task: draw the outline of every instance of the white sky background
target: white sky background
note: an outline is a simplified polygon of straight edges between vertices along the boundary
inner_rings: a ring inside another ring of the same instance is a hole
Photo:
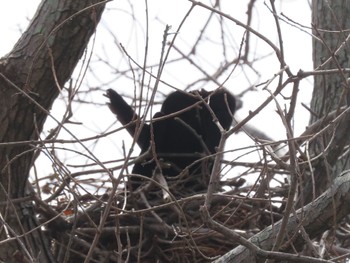
[[[97,32],[92,61],[97,64],[99,59],[107,59],[112,67],[100,63],[98,67],[93,68],[93,76],[88,72],[83,81],[83,85],[91,87],[98,86],[105,90],[112,88],[122,94],[130,94],[133,90],[132,82],[122,79],[114,80],[113,67],[119,69],[128,69],[125,57],[121,57],[118,44],[122,43],[132,57],[142,64],[144,54],[145,10],[144,1],[130,1],[133,5],[134,14],[140,24],[135,23],[129,13],[130,7],[129,1],[122,0],[109,3]],[[176,30],[190,6],[188,0],[149,0],[148,4],[149,18],[149,64],[158,63],[165,24],[172,25],[171,33]],[[40,1],[36,0],[11,0],[1,4],[0,15],[0,30],[2,37],[0,48],[0,56],[4,55],[9,52],[27,25],[29,20],[33,15]],[[73,120],[82,122],[82,125],[66,125],[80,138],[97,135],[116,128],[115,118],[104,104],[107,100],[102,93],[94,93],[93,101],[100,105],[91,107],[83,104],[76,106]],[[285,52],[285,60],[295,75],[300,70],[312,70],[311,36],[297,28],[281,21]],[[259,84],[271,79],[279,70],[279,64],[274,54],[254,64],[254,68],[262,74],[259,78],[252,72],[236,70],[226,84],[234,94],[238,94],[249,87],[248,83]],[[86,143],[98,158],[102,161],[106,161],[122,157],[122,141],[130,144],[130,136],[125,132],[121,132],[99,141],[98,144]],[[197,6],[177,36],[176,45],[184,51],[188,51],[193,42],[198,36],[198,31],[209,16],[209,12]],[[268,9],[269,1],[257,1],[254,9],[252,27],[267,37],[278,46],[275,24],[271,13]],[[276,104],[272,104],[250,122],[256,126],[276,140],[285,138],[285,131],[276,111]],[[302,0],[284,0],[276,2],[279,11],[296,22],[309,28],[311,19],[311,13],[308,1]],[[195,78],[198,72],[188,65],[182,63],[182,67],[167,65],[162,79],[179,88],[183,88]],[[301,81],[299,96],[299,102],[295,116],[295,136],[299,135],[308,123],[309,113],[299,105],[303,102],[308,105],[311,97],[312,85],[312,78]],[[237,112],[237,118],[242,119],[247,116],[248,112],[254,109],[270,95],[262,90],[263,86],[258,86],[254,92],[250,92],[242,98],[243,102],[243,108]],[[222,11],[227,13],[245,23],[246,19],[247,1],[237,1],[227,0],[222,2]],[[221,56],[221,51],[213,48],[197,51],[199,57],[198,62],[207,69],[214,68],[209,72],[214,72],[216,57]],[[258,58],[272,53],[271,49],[261,41],[256,41],[251,48],[251,57]],[[254,145],[246,136],[241,134],[232,136],[227,144],[230,149],[237,146]],[[240,45],[243,30],[230,21],[226,21],[227,28],[234,37],[232,45]],[[43,155],[39,161],[38,172],[42,177],[51,172],[50,161]],[[56,102],[51,113],[60,120],[64,109],[64,103]],[[67,160],[67,163],[75,162],[83,165],[86,161],[82,161],[81,157]],[[55,127],[55,123],[48,119],[45,130]],[[167,94],[172,90],[163,86],[159,90]],[[209,90],[217,87],[212,83],[204,87]],[[212,32],[214,40],[217,33],[213,27]],[[234,51],[226,51],[235,58]],[[157,68],[153,68],[152,72],[156,74]],[[270,89],[274,91],[275,85],[271,85]],[[136,148],[134,155],[139,154]],[[158,102],[163,97],[159,95]],[[210,4],[209,0],[203,3]]]

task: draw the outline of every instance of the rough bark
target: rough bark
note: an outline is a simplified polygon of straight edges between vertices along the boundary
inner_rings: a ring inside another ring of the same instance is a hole
[[[14,144],[19,141],[37,140],[50,109],[60,90],[71,75],[86,47],[91,36],[94,32],[102,14],[105,2],[100,0],[81,1],[65,0],[44,1],[43,0],[29,26],[18,41],[11,52],[0,60],[0,119],[1,123],[0,132],[0,184],[0,195],[2,220],[7,223],[6,229],[2,227],[1,232],[0,259],[5,262],[53,262],[51,258],[39,230],[27,233],[37,226],[32,209],[32,202],[16,202],[16,199],[28,196],[27,178],[33,161],[35,147],[28,144]]]
[[[315,75],[313,93],[311,103],[311,111],[315,114],[311,114],[310,123],[311,124],[319,120],[326,120],[328,115],[333,111],[337,111],[340,115],[340,107],[348,105],[348,78],[341,69],[350,67],[347,33],[343,30],[347,30],[350,26],[350,5],[348,1],[342,0],[337,0],[333,1],[312,1],[312,12],[313,34],[318,38],[313,38],[313,56],[314,68],[317,70],[338,69],[339,71],[335,74],[325,74]],[[315,195],[317,196],[327,189],[337,175],[350,166],[348,153],[344,155],[344,148],[350,143],[350,134],[348,131],[350,127],[350,122],[341,122],[332,127],[326,132],[316,138],[312,143],[310,156],[322,156],[313,163],[315,183],[317,185]],[[313,189],[311,175],[304,182],[303,203],[309,203],[313,198]]]
[[[313,34],[318,38],[313,38],[313,58],[314,68],[320,70],[329,69],[344,68],[349,67],[349,50],[346,48],[340,48],[346,39],[348,34],[342,30],[348,29],[350,25],[350,19],[349,15],[350,9],[350,4],[344,0],[338,0],[334,1],[312,1],[312,14]],[[337,108],[339,104],[344,104],[345,101],[340,101],[342,93],[347,86],[342,71],[336,74],[328,75],[316,75],[314,79],[314,85],[313,94],[311,102],[311,108],[317,115],[311,115],[310,124],[325,116]],[[330,61],[325,63],[328,59]]]

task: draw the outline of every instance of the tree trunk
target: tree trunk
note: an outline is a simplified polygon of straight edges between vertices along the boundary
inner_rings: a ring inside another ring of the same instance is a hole
[[[311,103],[311,111],[310,126],[319,120],[323,123],[314,133],[318,132],[327,127],[327,129],[310,142],[310,154],[311,158],[318,156],[312,163],[314,183],[310,173],[303,174],[305,181],[300,183],[301,190],[300,209],[290,216],[286,230],[285,236],[293,236],[300,223],[311,240],[327,229],[331,229],[349,213],[349,186],[350,178],[349,173],[342,172],[350,168],[349,153],[345,151],[350,142],[350,117],[348,105],[350,101],[347,93],[349,83],[348,78],[342,69],[350,67],[347,40],[348,33],[344,32],[350,27],[350,3],[344,0],[324,1],[313,0],[312,5],[312,12],[313,34],[318,38],[313,38],[313,59],[315,70],[334,70],[334,73],[315,74],[314,88]],[[289,262],[298,262],[298,258],[280,258],[276,255],[265,253],[272,250],[281,222],[280,220],[272,227],[268,227],[248,240],[264,251],[253,251],[242,245],[237,247],[217,260],[216,262],[260,262],[266,258],[283,259]],[[301,239],[301,244],[297,238],[293,243],[295,249],[300,245],[305,244],[305,240]],[[230,238],[229,231],[226,237]]]
[[[30,141],[37,141],[49,112],[51,106],[76,66],[97,26],[104,8],[105,2],[100,0],[81,1],[67,0],[59,0],[47,1],[43,0],[29,26],[18,41],[11,52],[0,60],[0,118],[1,122],[0,133],[0,165],[1,171],[0,184],[1,233],[0,260],[4,262],[54,262],[40,232],[40,228],[30,232],[37,226],[33,211],[31,198],[22,199],[29,196],[28,175],[33,162],[33,156],[39,145],[19,142]]]
[[[323,128],[330,124],[325,121],[328,115],[338,116],[342,111],[341,106],[348,106],[348,82],[346,74],[340,69],[349,68],[349,49],[346,40],[348,34],[344,31],[350,27],[350,2],[342,0],[336,0],[332,1],[312,1],[312,12],[313,34],[318,38],[313,38],[313,56],[314,68],[317,70],[325,70],[336,69],[336,72],[332,74],[323,74],[315,75],[313,93],[311,103],[311,110],[313,113],[310,119],[310,124],[320,120],[324,120]],[[342,120],[341,122],[330,125],[326,132],[319,135],[310,143],[312,144],[310,157],[321,156],[313,162],[315,182],[313,184],[311,174],[305,179],[302,199],[304,204],[309,202],[327,189],[331,184],[335,177],[350,166],[348,154],[343,154],[345,146],[349,145],[350,139],[350,121],[346,120]],[[317,184],[317,188],[312,186]]]

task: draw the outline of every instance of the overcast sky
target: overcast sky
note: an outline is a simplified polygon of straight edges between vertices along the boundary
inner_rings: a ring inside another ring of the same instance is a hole
[[[133,58],[142,61],[144,48],[142,34],[144,30],[143,18],[145,14],[144,1],[131,1],[134,13],[140,23],[136,25],[126,10],[130,10],[130,2],[122,0],[118,0],[108,4],[108,8],[104,14],[98,30],[94,52],[102,54],[107,51],[109,52],[107,56],[118,68],[116,53],[112,50],[117,48],[115,41],[111,36],[111,32],[117,36],[117,41],[125,45]],[[150,0],[148,3],[150,36],[149,49],[150,59],[158,62],[161,43],[165,24],[172,25],[172,31],[176,29],[191,5],[187,0]],[[0,54],[3,55],[9,52],[34,14],[40,1],[36,0],[12,0],[1,3],[0,12],[0,30],[2,37],[0,48]],[[281,22],[285,49],[285,59],[294,74],[300,70],[312,70],[311,51],[311,39],[307,28],[300,29],[285,22]],[[101,122],[101,115],[106,119],[110,118],[106,126],[110,125],[114,120],[112,115],[108,116],[108,107],[94,108],[86,108],[82,106],[77,109],[75,115],[78,121],[82,121],[84,125],[77,128],[76,132],[88,137],[100,132],[98,128],[104,126]],[[277,0],[279,14],[282,13],[295,22],[306,27],[310,26],[311,14],[308,1],[302,0],[283,0],[281,6]],[[253,16],[252,27],[269,38],[278,45],[273,17],[263,1],[257,1]],[[280,119],[275,112],[274,103],[251,122],[255,125],[261,127],[262,131],[269,134],[276,139],[285,138],[285,131]],[[209,13],[205,9],[197,8],[178,35],[177,44],[181,47],[186,48],[186,44],[191,44]],[[300,102],[309,103],[312,86],[312,78],[301,82],[300,88],[299,101],[295,117],[296,127],[295,131],[296,136],[303,131],[308,121],[308,112],[300,106]],[[269,95],[259,87],[255,93],[251,93],[243,98],[243,108],[238,112],[237,117],[242,119],[262,101]],[[235,1],[227,0],[222,2],[222,10],[245,23],[246,20],[246,5],[248,1]],[[179,86],[187,84],[196,72],[187,71],[180,68],[163,73],[166,80]],[[262,73],[260,81],[264,82],[278,72],[279,66],[275,57],[271,60],[264,60],[254,66]],[[247,82],[240,82],[240,77],[236,75],[231,84],[236,94],[247,88]],[[263,50],[268,47],[260,43],[251,51],[253,55],[259,54],[272,53],[272,50]],[[101,147],[95,147],[96,154],[105,160],[106,147],[111,146],[100,143]],[[105,69],[96,67],[95,73],[100,78],[110,78],[110,75],[104,75]],[[237,43],[241,40],[242,34],[236,26],[229,23],[228,30],[237,30]],[[206,60],[209,64],[217,55],[214,50],[208,50]],[[116,85],[111,87],[122,93],[125,89],[121,79]],[[95,98],[97,102],[102,103],[107,100],[101,95]],[[88,76],[87,80],[90,85],[98,81]],[[48,129],[56,125],[49,120]],[[208,4],[210,1],[202,1]],[[213,36],[217,32],[213,31]],[[111,151],[116,151],[112,147]]]

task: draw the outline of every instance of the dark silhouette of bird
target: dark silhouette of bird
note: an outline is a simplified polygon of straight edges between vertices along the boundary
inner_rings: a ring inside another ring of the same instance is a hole
[[[137,143],[141,149],[141,155],[149,153],[148,157],[144,160],[135,164],[132,173],[151,177],[156,170],[168,179],[174,178],[184,182],[187,187],[193,187],[193,190],[206,189],[212,168],[213,160],[213,154],[215,154],[221,138],[221,133],[216,120],[220,123],[221,127],[225,130],[229,129],[232,123],[234,113],[236,109],[236,101],[234,96],[225,89],[221,88],[214,91],[209,92],[204,89],[190,92],[176,91],[167,96],[163,103],[160,111],[155,114],[150,124],[144,124],[137,139]],[[124,125],[131,136],[135,136],[138,130],[140,123],[140,119],[131,107],[124,100],[118,93],[111,89],[107,90],[107,96],[110,100],[109,106],[111,110],[117,117],[120,122]],[[137,177],[131,177],[131,187],[134,191],[143,181]],[[194,178],[199,175],[198,180]]]

